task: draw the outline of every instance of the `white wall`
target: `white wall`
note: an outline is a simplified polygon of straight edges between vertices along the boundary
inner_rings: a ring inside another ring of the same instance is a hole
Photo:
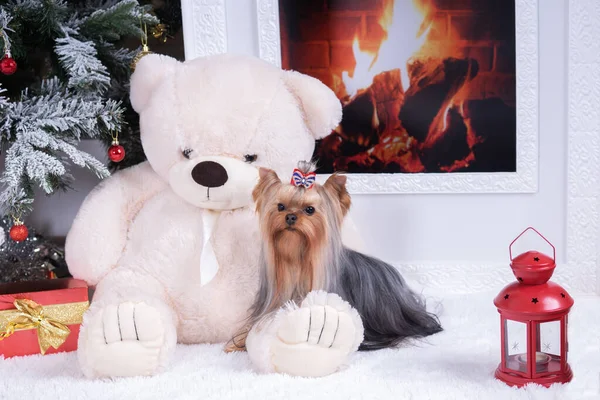
[[[533,225],[544,233],[557,247],[558,261],[565,259],[566,159],[565,153],[567,125],[567,0],[545,0],[539,2],[540,119],[539,124],[540,161],[539,192],[534,194],[504,194],[492,195],[467,194],[371,195],[355,195],[351,214],[364,234],[365,241],[374,254],[395,263],[435,262],[496,264],[508,261],[507,245],[526,226]],[[50,197],[37,196],[34,214],[28,219],[29,223],[46,235],[58,236],[65,235],[80,203],[97,181],[89,171],[75,170],[75,191]],[[234,16],[239,23],[227,25],[228,51],[258,54],[254,0],[227,1],[228,20]],[[95,142],[87,141],[81,144],[88,151],[105,159],[104,150]]]

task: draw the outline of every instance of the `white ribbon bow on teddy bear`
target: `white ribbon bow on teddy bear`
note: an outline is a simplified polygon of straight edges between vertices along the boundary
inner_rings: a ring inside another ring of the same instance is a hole
[[[217,259],[211,242],[212,235],[215,230],[216,223],[220,215],[220,211],[205,209],[203,211],[203,245],[200,263],[200,271],[201,285],[203,286],[209,283],[217,274],[219,267]]]

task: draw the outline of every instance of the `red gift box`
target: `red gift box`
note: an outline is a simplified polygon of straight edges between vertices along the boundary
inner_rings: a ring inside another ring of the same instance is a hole
[[[0,354],[6,358],[36,354],[49,354],[77,350],[78,335],[84,312],[89,308],[88,285],[83,281],[70,278],[13,283],[0,285]]]

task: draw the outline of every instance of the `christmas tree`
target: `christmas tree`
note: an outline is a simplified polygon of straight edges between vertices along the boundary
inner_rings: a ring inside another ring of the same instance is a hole
[[[131,49],[121,46],[128,38],[135,38],[137,44],[146,40],[148,31],[158,26],[159,20],[151,12],[151,7],[134,0],[0,0],[0,50],[5,50],[0,63],[0,145],[5,154],[5,167],[0,178],[0,214],[10,215],[17,220],[33,210],[34,190],[37,186],[48,194],[68,189],[73,181],[69,170],[72,166],[86,168],[100,177],[107,177],[111,168],[76,147],[83,138],[96,138],[110,145],[117,133],[120,147],[114,147],[112,161],[120,161],[119,151],[128,153],[120,168],[143,161],[137,128],[137,115],[131,109],[128,98],[128,86],[132,61],[141,52],[139,47]]]

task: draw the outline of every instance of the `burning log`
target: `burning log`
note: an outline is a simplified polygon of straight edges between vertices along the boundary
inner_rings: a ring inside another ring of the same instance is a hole
[[[351,172],[374,173],[396,173],[400,172],[404,173],[423,172],[424,167],[420,160],[416,150],[416,142],[413,138],[409,137],[405,131],[399,129],[395,131],[387,132],[382,137],[380,142],[367,150],[351,156],[342,156],[343,152],[338,153],[338,158],[331,159],[332,170]],[[324,140],[330,139],[329,146],[333,147],[331,138],[335,135],[331,135]],[[334,171],[322,171],[326,173]],[[322,150],[319,154],[323,154]]]
[[[343,138],[336,133],[333,133],[316,142],[315,148],[312,159],[317,160],[317,167],[320,173],[334,173],[334,165],[337,158],[342,154],[341,146],[343,142]]]
[[[335,130],[343,139],[354,143],[359,151],[369,148],[378,143],[384,134],[400,128],[400,122],[396,119],[404,98],[399,68],[389,71],[385,71],[375,76],[371,85],[350,99],[343,107],[343,114],[341,123]]]
[[[351,173],[406,173],[423,172],[424,168],[416,151],[412,150],[405,152],[400,155],[394,155],[391,159],[383,160],[374,155],[375,149],[370,150],[350,157],[340,157],[335,163],[335,169],[339,171],[345,171]]]
[[[334,167],[336,171],[344,171],[348,173],[361,173],[380,172],[386,165],[379,160],[370,156],[368,152],[364,152],[362,153],[348,157],[343,156],[338,158],[335,162]]]
[[[423,172],[425,169],[417,153],[416,149],[418,149],[416,141],[412,138],[403,130],[397,130],[382,138],[381,142],[369,151],[372,158],[376,158],[387,166],[382,172],[401,172],[406,173]]]
[[[373,82],[369,89],[373,94],[376,104],[377,117],[380,123],[379,135],[381,139],[386,136],[390,136],[391,132],[401,129],[400,122],[397,117],[404,100],[404,91],[402,87],[401,77],[399,68],[394,70],[382,72],[374,77]]]
[[[393,69],[395,70],[385,71],[377,75],[373,78],[373,82],[370,88],[374,95],[375,100],[378,104],[390,101],[398,102],[397,101],[402,102],[404,95],[404,91],[402,87],[401,78],[399,69]]]
[[[460,164],[455,165],[456,162],[466,159],[472,153],[467,139],[468,135],[468,128],[460,112],[459,107],[451,107],[446,114],[446,129],[441,132],[438,139],[429,146],[423,145],[420,150],[419,154],[422,162],[428,172],[435,172],[452,170],[452,167],[461,166]]]
[[[413,138],[409,137],[405,131],[397,130],[398,131],[391,132],[382,138],[381,142],[372,148],[370,151],[371,156],[376,158],[383,162],[387,162],[397,156],[408,152],[415,142]]]
[[[478,74],[478,65],[476,60],[448,58],[439,63],[423,60],[413,62],[409,67],[410,85],[406,93],[403,88],[399,69],[383,72],[375,76],[370,86],[361,90],[344,104],[342,121],[332,134],[318,143],[315,156],[319,161],[319,167],[323,174],[341,170],[351,173],[403,173],[448,171],[463,170],[470,167],[475,159],[474,146],[479,144],[480,138],[476,135],[469,118],[465,118],[463,103],[456,105],[461,89]],[[477,152],[486,151],[484,147],[479,146]]]
[[[465,84],[476,76],[479,69],[477,60],[471,59],[464,59],[448,58],[439,64],[432,64],[432,60],[418,60],[413,62],[409,69],[410,80],[411,84],[405,94],[403,104],[399,113],[398,117],[408,134],[423,143],[427,140],[438,139],[430,137],[430,127],[434,126],[435,119],[443,119],[447,108],[453,98]],[[434,135],[439,133],[439,128],[437,132],[433,132]]]
[[[356,149],[348,148],[349,154],[354,154],[365,149],[378,140],[379,119],[378,118],[375,99],[372,91],[367,89],[354,96],[348,103],[343,106],[341,124],[334,130],[339,136],[350,144],[350,146]]]
[[[469,119],[473,131],[477,133],[481,140],[472,147],[475,160],[470,165],[473,169],[481,172],[516,171],[516,127],[516,115],[514,106],[509,106],[502,100],[498,98],[490,98],[483,100],[472,100],[465,103],[465,114]]]
[[[404,99],[404,93],[399,69],[389,70],[375,76],[371,85],[354,96],[344,105],[342,120],[332,135],[322,142],[322,148],[330,147],[328,151],[322,150],[317,154],[318,159],[325,160],[331,160],[335,170],[380,172],[384,168],[392,168],[396,172],[406,172],[401,160],[391,161],[407,152],[413,141],[402,128],[400,122],[397,117]],[[410,169],[415,170],[423,169],[419,161],[418,166]],[[336,150],[339,158],[331,157]],[[324,160],[323,164],[329,164]]]

